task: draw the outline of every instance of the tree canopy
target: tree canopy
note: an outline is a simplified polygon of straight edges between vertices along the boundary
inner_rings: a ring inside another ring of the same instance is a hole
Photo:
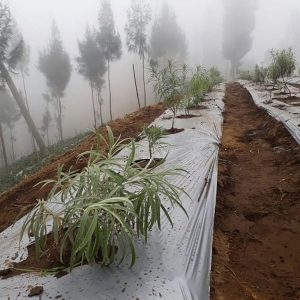
[[[72,68],[69,56],[65,50],[63,46],[57,26],[54,22],[52,28],[52,33],[50,41],[49,47],[40,53],[38,64],[39,69],[45,76],[47,80],[47,84],[53,97],[63,97],[67,85],[70,79]]]
[[[167,3],[164,3],[162,9],[160,16],[155,20],[152,29],[150,40],[150,54],[153,59],[163,58],[168,59],[175,59],[182,60],[186,57],[187,53],[187,47],[185,35],[184,33],[178,24],[175,13],[170,8]]]
[[[80,52],[80,56],[76,58],[78,65],[78,72],[93,85],[96,86],[99,84],[101,78],[103,77],[107,70],[105,60],[104,52],[100,48],[97,42],[96,37],[96,32],[88,27],[86,29],[85,36],[83,41],[78,42],[79,52]]]
[[[131,6],[127,12],[128,22],[125,27],[125,31],[127,35],[127,41],[126,39],[127,46],[129,51],[137,53],[141,58],[145,57],[144,56],[145,52],[147,52],[147,35],[146,30],[149,23],[151,19],[151,10],[149,5],[137,0],[133,0]]]
[[[109,0],[103,0],[100,11],[98,20],[99,20],[98,42],[103,52],[105,57],[107,61],[112,61],[121,57],[122,53],[122,45],[120,37],[120,34],[116,31],[112,8]]]

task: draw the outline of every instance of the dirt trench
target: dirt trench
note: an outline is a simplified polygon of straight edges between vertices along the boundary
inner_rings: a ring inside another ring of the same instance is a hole
[[[300,148],[281,123],[277,122],[261,109],[257,108],[247,90],[237,83],[233,83],[226,86],[224,122],[224,130],[220,152],[218,185],[213,252],[213,262],[211,280],[211,299],[218,300],[267,299],[286,300],[300,300]]]

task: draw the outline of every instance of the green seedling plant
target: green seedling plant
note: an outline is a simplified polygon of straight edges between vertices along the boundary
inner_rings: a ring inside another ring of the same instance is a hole
[[[173,115],[171,129],[174,129],[174,125],[176,114],[180,105],[180,102],[186,93],[187,91],[187,82],[188,68],[186,64],[180,65],[169,59],[167,66],[159,68],[158,64],[153,62],[150,65],[150,81],[154,83],[154,92],[164,103],[172,112]]]
[[[207,73],[204,69],[199,66],[198,65],[193,73],[190,83],[189,91],[189,95],[193,98],[193,106],[197,106],[203,101],[205,94],[209,91],[210,85],[210,83],[209,78]]]
[[[60,261],[70,270],[77,266],[87,263],[100,263],[105,266],[115,262],[117,257],[120,264],[129,253],[132,267],[136,259],[135,246],[135,237],[143,237],[147,243],[149,231],[156,225],[161,230],[161,218],[163,214],[173,226],[173,222],[167,208],[168,205],[178,206],[186,213],[180,201],[180,195],[185,191],[165,179],[171,176],[182,176],[184,170],[178,169],[172,169],[156,172],[152,172],[149,167],[153,159],[152,157],[146,167],[141,169],[134,167],[136,145],[134,141],[130,139],[128,157],[116,156],[126,146],[124,145],[128,140],[115,139],[111,130],[107,127],[108,136],[107,140],[97,135],[97,148],[83,153],[78,158],[88,157],[87,165],[81,172],[71,171],[63,171],[62,165],[58,169],[56,179],[43,181],[42,186],[52,185],[51,191],[47,199],[39,200],[33,212],[26,217],[22,227],[20,242],[25,234],[35,239],[35,248],[37,257],[42,257],[47,250],[46,246],[49,235],[49,224],[52,228],[51,231],[55,246],[60,254]],[[103,154],[99,149],[104,143],[109,151]],[[53,209],[49,202],[57,205],[55,209]]]
[[[205,94],[211,92],[216,85],[220,84],[223,80],[222,76],[218,69],[214,67],[207,70],[201,67],[202,66],[197,66],[193,72],[192,75],[190,82],[189,91],[189,96],[191,97],[192,101],[191,106],[194,107],[199,106],[202,101],[203,101]]]
[[[256,64],[255,67],[254,71],[253,80],[256,83],[264,83],[266,79],[267,73],[268,70],[266,68],[260,67],[260,66]]]
[[[165,130],[163,128],[156,126],[147,126],[145,125],[143,129],[142,136],[142,137],[146,138],[148,144],[148,148],[149,158],[150,160],[153,156],[153,153],[156,146],[160,146],[164,144],[166,144],[162,142],[162,138],[163,138],[165,134]]]
[[[180,104],[180,108],[183,109],[186,115],[190,115],[190,109],[194,106],[195,106],[193,99],[189,95],[185,95],[182,100]]]
[[[281,79],[282,83],[283,83],[284,89],[288,91],[291,96],[291,93],[289,89],[287,84],[286,77],[288,77],[292,75],[296,68],[296,61],[295,56],[291,48],[288,49],[276,50],[272,49],[270,52],[272,60],[272,61],[268,69],[268,77],[272,80],[274,85],[277,84],[279,79]]]

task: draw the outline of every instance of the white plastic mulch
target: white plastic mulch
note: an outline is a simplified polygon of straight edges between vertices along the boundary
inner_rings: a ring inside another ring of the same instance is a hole
[[[218,140],[221,136],[223,119],[222,112],[224,105],[223,101],[225,88],[222,84],[214,92],[209,94],[208,101],[202,103],[209,108],[191,112],[199,116],[188,119],[176,119],[174,127],[186,129],[182,132],[167,136],[164,141],[170,145],[156,153],[162,155],[169,152],[166,162],[159,167],[162,169],[176,166],[186,170],[188,174],[183,177],[169,178],[170,181],[185,189],[192,199],[182,194],[181,200],[188,213],[189,218],[178,208],[168,207],[169,212],[174,222],[173,229],[165,218],[162,223],[162,230],[154,230],[150,233],[148,245],[141,240],[137,241],[137,261],[133,268],[129,269],[129,262],[124,263],[120,266],[101,267],[100,265],[87,265],[76,268],[69,274],[58,279],[52,276],[41,277],[37,274],[28,273],[0,281],[0,299],[22,299],[28,295],[30,287],[43,286],[44,290],[41,299],[55,299],[55,297],[67,299],[133,299],[137,300],[154,299],[191,299],[205,300],[209,299],[210,276],[213,228],[217,182]],[[18,248],[21,220],[0,234],[0,269],[5,268],[9,262],[24,260],[27,256],[26,246],[30,242],[25,239]],[[153,123],[168,128],[171,124],[170,113],[168,110]],[[139,153],[140,158],[145,158],[146,150],[141,146]]]
[[[285,103],[280,100],[280,96],[275,96],[279,98],[279,99],[274,100],[274,92],[266,89],[266,87],[251,82],[245,81],[240,81],[241,84],[248,90],[257,106],[261,107],[266,110],[269,114],[277,120],[283,123],[286,128],[297,142],[300,145],[300,106],[296,106],[296,102]],[[300,98],[300,89],[290,86],[289,87],[290,91],[291,89],[292,94]],[[300,79],[294,78],[293,82],[297,83]]]

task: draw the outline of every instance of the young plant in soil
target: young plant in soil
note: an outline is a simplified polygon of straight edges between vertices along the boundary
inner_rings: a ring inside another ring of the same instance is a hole
[[[188,91],[188,95],[190,100],[188,104],[190,109],[199,107],[204,98],[205,94],[212,91],[212,89],[223,81],[221,74],[216,68],[212,68],[207,71],[203,68],[201,66],[197,66],[192,75],[189,85]]]
[[[134,167],[136,147],[135,142],[131,140],[127,159],[114,156],[126,147],[125,140],[115,139],[111,130],[108,126],[108,141],[99,135],[96,149],[82,153],[80,157],[88,157],[88,163],[82,172],[78,173],[74,171],[62,172],[62,166],[58,168],[56,180],[49,180],[42,182],[43,186],[53,185],[48,199],[39,201],[32,213],[27,216],[23,225],[20,240],[26,234],[35,239],[35,245],[36,255],[42,258],[50,250],[45,247],[49,238],[53,239],[55,248],[60,254],[60,262],[69,270],[79,265],[96,262],[106,266],[118,259],[120,264],[129,252],[131,258],[131,267],[135,262],[136,258],[135,251],[135,237],[143,236],[147,243],[148,233],[155,225],[161,230],[161,217],[163,213],[170,223],[174,224],[168,212],[167,205],[177,205],[186,213],[179,197],[183,190],[167,181],[166,177],[182,175],[183,170],[171,169],[154,173],[148,168],[152,160],[142,169]],[[104,143],[108,149],[107,154],[100,153],[100,147]],[[55,210],[49,204],[49,202],[58,204]],[[49,236],[49,223],[53,227]]]
[[[292,75],[296,68],[296,60],[293,52],[291,48],[290,47],[287,51],[286,49],[280,50],[271,50],[270,55],[271,53],[272,62],[269,67],[268,70],[268,77],[272,80],[274,85],[277,84],[279,79],[281,79],[284,89],[286,92],[287,90],[291,97],[291,93],[289,89],[287,84],[286,77],[288,77]]]
[[[187,76],[188,70],[187,65],[178,65],[173,61],[169,59],[167,66],[159,68],[158,64],[151,62],[150,67],[150,73],[151,71],[150,79],[154,84],[154,92],[164,103],[171,111],[173,115],[171,129],[167,132],[171,133],[179,130],[174,128],[174,124],[177,111],[180,105],[180,102],[186,93],[187,89]]]
[[[161,164],[165,159],[166,158],[155,158],[153,154],[155,149],[156,148],[163,145],[168,143],[166,143],[162,142],[162,139],[166,133],[164,129],[160,127],[156,126],[149,126],[149,127],[145,125],[142,132],[141,137],[141,138],[145,138],[147,141],[149,158],[147,159],[143,159],[135,161],[136,164],[140,167],[144,167],[148,164],[151,159],[152,161],[150,168],[151,168],[155,167]]]

